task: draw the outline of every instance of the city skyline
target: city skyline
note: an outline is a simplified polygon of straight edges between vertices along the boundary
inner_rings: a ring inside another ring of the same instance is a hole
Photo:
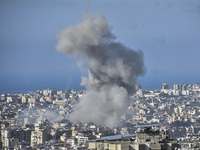
[[[58,149],[78,149],[80,148],[86,150],[93,149],[97,149],[99,142],[103,143],[104,149],[109,146],[109,150],[112,145],[117,143],[117,149],[134,149],[132,147],[136,147],[135,149],[146,149],[142,147],[158,147],[155,149],[164,149],[163,146],[173,150],[177,147],[184,149],[190,149],[187,147],[191,147],[194,149],[199,149],[200,138],[200,84],[191,85],[185,84],[175,84],[173,89],[168,89],[167,84],[162,84],[162,90],[138,90],[134,95],[129,97],[129,104],[124,112],[120,116],[120,121],[116,124],[105,124],[104,121],[93,120],[91,117],[93,113],[96,114],[96,108],[91,106],[90,108],[92,113],[87,114],[89,120],[85,123],[84,120],[76,122],[70,117],[84,99],[83,98],[87,95],[88,91],[84,90],[79,91],[73,90],[58,91],[51,89],[33,91],[26,94],[14,94],[8,95],[4,94],[0,96],[0,118],[1,122],[0,149],[4,149],[14,147],[15,149],[36,148]],[[108,103],[108,107],[112,108],[110,103]]]
[[[87,69],[83,68],[80,72],[72,57],[66,56],[57,52],[55,48],[57,42],[56,35],[59,31],[65,28],[76,24],[81,21],[86,11],[96,14],[100,13],[105,16],[112,31],[116,36],[118,41],[135,50],[139,49],[143,51],[146,70],[146,74],[138,79],[143,89],[151,89],[160,88],[161,83],[167,83],[171,86],[176,83],[189,83],[193,84],[199,82],[199,77],[200,69],[198,65],[198,60],[200,44],[198,40],[200,36],[199,28],[200,24],[199,15],[200,17],[199,1],[191,1],[187,0],[181,1],[167,1],[165,2],[157,0],[153,1],[138,1],[120,0],[116,2],[112,1],[66,1],[62,0],[58,1],[49,0],[39,1],[28,1],[23,0],[17,1],[2,0],[0,3],[0,20],[1,24],[0,33],[0,76],[1,92],[5,91],[13,93],[17,91],[53,88],[62,90],[67,89],[80,89],[81,76],[87,76]]]

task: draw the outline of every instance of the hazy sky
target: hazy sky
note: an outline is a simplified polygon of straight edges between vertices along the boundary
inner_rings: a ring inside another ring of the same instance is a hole
[[[81,21],[83,16],[86,11],[93,13],[102,13],[106,18],[113,32],[116,36],[118,41],[133,49],[141,49],[144,54],[145,65],[147,70],[145,76],[138,78],[143,88],[160,88],[161,83],[166,82],[171,85],[174,83],[196,83],[200,81],[200,23],[200,0],[108,0],[93,0],[89,1],[85,0],[0,0],[0,88],[1,92],[18,89],[31,88],[39,89],[42,88],[61,88],[60,85],[65,88],[74,88],[79,86],[81,75],[87,75],[87,70],[80,70],[76,67],[75,62],[72,58],[56,51],[55,47],[57,43],[56,37],[56,33],[60,30],[72,25],[76,25]]]

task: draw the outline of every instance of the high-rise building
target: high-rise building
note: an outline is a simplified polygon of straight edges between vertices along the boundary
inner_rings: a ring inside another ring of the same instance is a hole
[[[188,84],[174,84],[174,89],[175,91],[179,90],[180,91],[187,90]]]
[[[162,90],[168,89],[168,84],[166,83],[162,83],[161,87],[161,91]]]
[[[31,147],[35,147],[36,145],[44,143],[47,139],[47,130],[45,129],[37,129],[39,130],[31,131]]]
[[[179,90],[179,85],[178,84],[174,84],[174,90]]]

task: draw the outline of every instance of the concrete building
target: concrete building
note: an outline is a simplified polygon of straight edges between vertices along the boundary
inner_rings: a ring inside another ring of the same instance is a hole
[[[22,96],[21,101],[23,103],[27,103],[27,98],[24,96]]]
[[[36,98],[32,97],[30,98],[28,98],[28,103],[35,103],[36,102]]]
[[[168,133],[167,130],[162,130],[160,129],[158,124],[153,124],[151,125],[141,125],[137,126],[138,128],[136,135],[117,135],[113,136],[103,137],[93,140],[89,140],[86,144],[88,148],[88,150],[103,150],[101,149],[108,150],[172,150],[184,148],[191,149],[199,149],[200,147],[200,143],[196,141],[190,142],[182,140],[183,141],[172,140],[171,141]]]
[[[165,90],[168,89],[168,84],[166,83],[162,83],[161,88],[161,90]]]
[[[173,88],[174,87],[173,89],[176,90],[174,91],[179,90],[179,85],[178,84],[174,84]]]
[[[16,143],[19,143],[19,139],[16,135],[16,131],[15,130],[11,130],[5,129],[6,130],[1,130],[1,136],[2,148],[10,148],[18,144]]]
[[[39,130],[31,131],[31,147],[33,147],[33,148],[39,144],[43,144],[47,139],[47,130],[45,129],[37,129]]]

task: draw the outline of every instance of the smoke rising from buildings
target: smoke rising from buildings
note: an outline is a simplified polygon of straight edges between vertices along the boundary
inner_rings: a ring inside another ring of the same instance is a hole
[[[16,120],[16,121],[19,125],[23,126],[27,123],[37,123],[41,121],[44,121],[46,119],[50,122],[52,123],[62,120],[62,117],[60,117],[58,112],[56,111],[49,110],[45,108],[41,109],[37,109],[29,108],[31,109],[27,109],[23,110],[23,111]],[[27,120],[27,122],[23,122],[25,121],[26,118]]]
[[[100,14],[96,15],[90,14],[86,14],[81,22],[75,26],[71,26],[65,29],[60,31],[57,35],[58,43],[56,47],[58,51],[70,55],[75,56],[77,61],[87,61],[88,66],[88,70],[89,78],[82,77],[82,81],[81,85],[87,87],[87,92],[80,100],[80,102],[70,116],[70,120],[73,122],[81,122],[85,123],[92,122],[105,126],[113,127],[118,125],[121,117],[126,110],[128,106],[129,102],[129,95],[134,93],[136,90],[136,81],[137,77],[144,74],[144,68],[143,55],[142,51],[135,51],[127,47],[120,43],[115,41],[115,35],[111,32],[109,27],[107,21],[104,16]]]

